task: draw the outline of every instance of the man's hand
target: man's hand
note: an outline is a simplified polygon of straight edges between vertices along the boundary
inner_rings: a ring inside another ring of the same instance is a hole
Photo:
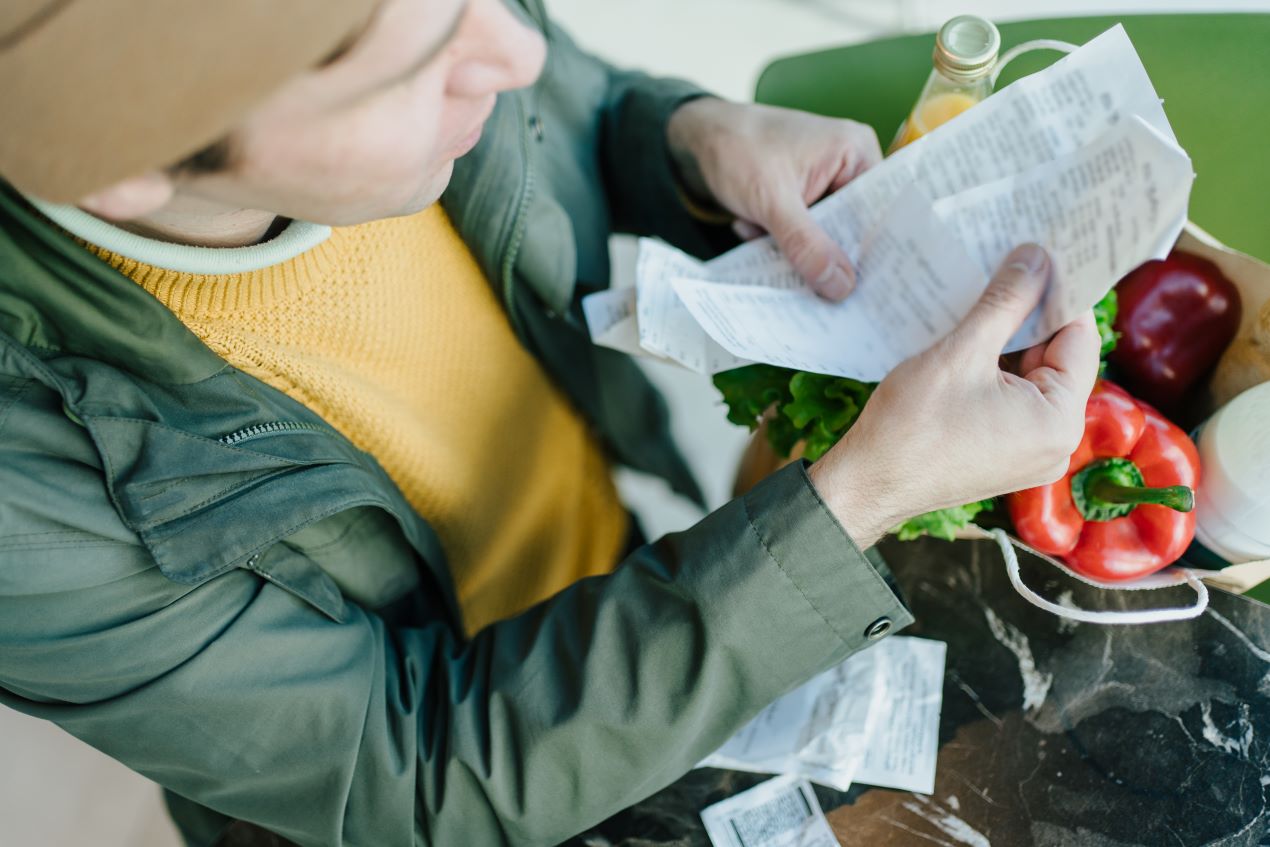
[[[691,194],[713,200],[738,218],[734,228],[743,239],[770,232],[789,261],[822,297],[842,300],[855,286],[855,273],[848,258],[811,217],[808,206],[839,189],[882,158],[874,130],[854,121],[827,118],[792,110],[704,98],[687,103],[672,114],[668,129],[671,152]]]
[[[1041,247],[1027,244],[1011,253],[974,309],[952,333],[929,350],[899,365],[877,388],[860,417],[842,440],[810,469],[811,479],[826,503],[860,547],[869,546],[892,527],[912,516],[1055,481],[1062,477],[1083,434],[1085,405],[1097,377],[1100,341],[1091,312],[1060,330],[1049,342],[1025,351],[1016,374],[1000,367],[1000,352],[1041,298],[1051,266]]]

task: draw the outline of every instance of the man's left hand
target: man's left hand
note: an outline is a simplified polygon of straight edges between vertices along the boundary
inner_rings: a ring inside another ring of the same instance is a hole
[[[733,227],[743,239],[769,232],[790,262],[820,295],[834,301],[846,297],[855,286],[855,271],[846,255],[813,218],[807,207],[844,186],[883,157],[873,128],[850,120],[833,119],[788,109],[702,98],[688,102],[673,113],[667,127],[671,153],[688,190],[695,198],[709,198],[737,217]]]

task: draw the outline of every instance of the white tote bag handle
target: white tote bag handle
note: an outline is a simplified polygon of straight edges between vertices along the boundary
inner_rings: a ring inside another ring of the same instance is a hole
[[[1078,46],[1063,41],[1048,39],[1038,39],[1019,44],[1003,53],[998,59],[991,73],[991,82],[994,89],[1001,73],[1009,63],[1022,54],[1040,50],[1054,50],[1065,53],[1070,53],[1076,50]]]
[[[1132,591],[1155,590],[1187,584],[1196,592],[1197,600],[1193,606],[1129,611],[1095,611],[1064,606],[1041,597],[1024,583],[1020,575],[1018,559],[1011,539],[1002,529],[995,529],[990,532],[1001,549],[1011,583],[1017,592],[1031,604],[1058,616],[1086,623],[1105,625],[1143,624],[1169,622],[1196,618],[1204,612],[1210,602],[1208,589],[1195,573],[1186,568],[1170,568],[1128,583],[1112,583],[1093,580],[1077,573],[1055,561],[1047,559],[1050,564],[1060,569],[1069,576],[1091,586],[1108,591]]]

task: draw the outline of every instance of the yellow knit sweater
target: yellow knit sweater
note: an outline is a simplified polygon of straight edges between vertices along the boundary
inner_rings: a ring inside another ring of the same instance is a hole
[[[222,275],[191,274],[165,270],[94,247],[99,256],[154,295],[224,360],[312,408],[359,447],[375,456],[415,509],[434,525],[446,550],[469,632],[521,610],[579,579],[612,568],[625,537],[628,521],[610,479],[609,466],[587,426],[516,338],[504,312],[479,267],[438,204],[416,215],[333,230],[327,240],[291,259],[258,270]]]

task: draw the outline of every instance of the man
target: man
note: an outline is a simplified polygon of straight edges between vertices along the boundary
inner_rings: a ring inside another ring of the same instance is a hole
[[[999,369],[998,352],[1042,294],[1048,261],[1038,247],[1017,250],[963,326],[930,352],[904,364],[880,387],[852,433],[813,467],[789,466],[686,532],[641,545],[607,479],[610,460],[657,473],[688,494],[694,487],[669,439],[663,405],[627,358],[587,343],[577,297],[608,284],[605,242],[610,229],[655,234],[701,253],[728,243],[726,229],[701,221],[704,207],[770,232],[825,297],[845,297],[854,281],[847,261],[812,223],[805,206],[878,159],[876,140],[859,125],[709,99],[689,86],[616,71],[579,52],[531,0],[305,0],[194,2],[21,0],[0,12],[0,173],[8,182],[0,206],[0,703],[52,721],[163,785],[189,843],[210,844],[237,818],[303,845],[553,844],[673,781],[774,697],[912,620],[865,549],[906,516],[1056,479],[1077,441],[1098,355],[1092,319],[1083,319],[1024,356],[1019,375]]]

